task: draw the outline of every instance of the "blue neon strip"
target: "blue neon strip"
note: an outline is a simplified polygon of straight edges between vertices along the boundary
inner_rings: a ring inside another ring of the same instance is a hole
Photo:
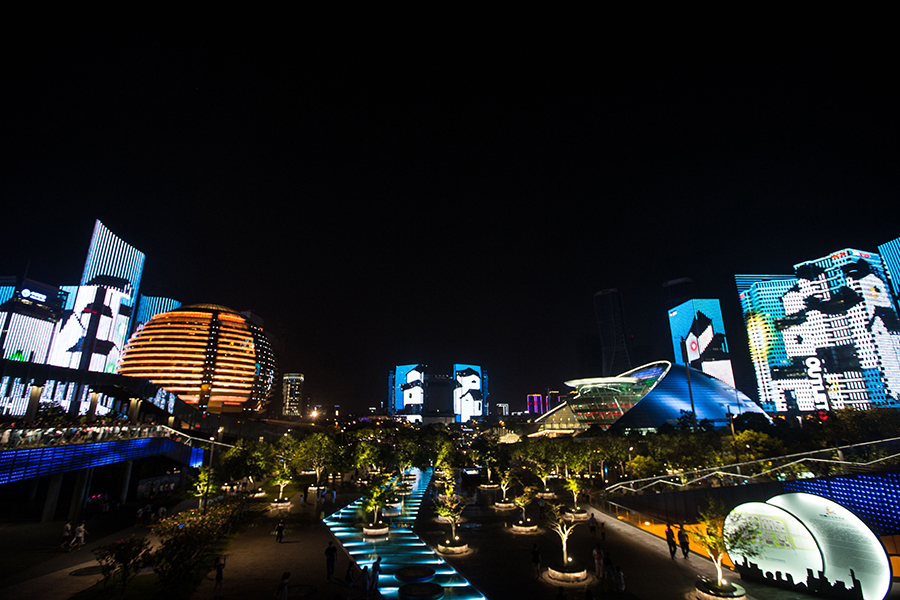
[[[23,449],[0,452],[0,484],[4,484],[47,475],[101,466],[158,455],[165,455],[181,463],[196,467],[202,464],[204,450],[184,445],[169,439],[159,438],[142,438],[136,439]]]
[[[432,582],[442,586],[454,598],[465,600],[485,600],[485,596],[477,590],[418,537],[413,533],[412,528],[419,511],[422,499],[432,477],[431,469],[424,472],[414,469],[417,476],[412,488],[412,494],[404,498],[400,516],[384,518],[391,525],[389,537],[375,540],[366,538],[357,524],[365,520],[361,498],[325,519],[325,523],[360,568],[372,565],[378,556],[382,557],[382,573],[379,579],[379,591],[386,600],[399,600],[399,587],[403,584],[394,577],[394,572],[401,567],[417,565],[428,565],[436,571]]]

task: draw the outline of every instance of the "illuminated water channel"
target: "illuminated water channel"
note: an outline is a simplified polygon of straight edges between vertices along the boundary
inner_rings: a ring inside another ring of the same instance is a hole
[[[413,531],[414,523],[420,509],[421,502],[432,476],[432,470],[420,471],[414,468],[415,481],[407,480],[412,486],[411,495],[405,496],[398,516],[389,516],[381,519],[390,525],[389,535],[379,538],[369,538],[363,534],[360,524],[371,517],[364,514],[361,498],[325,519],[326,524],[360,568],[373,565],[379,555],[382,559],[382,572],[379,578],[379,588],[385,599],[392,600],[399,599],[398,589],[403,584],[395,578],[394,573],[402,567],[415,566],[426,566],[435,570],[435,577],[430,581],[443,587],[445,598],[466,600],[485,599],[485,597],[419,538]]]

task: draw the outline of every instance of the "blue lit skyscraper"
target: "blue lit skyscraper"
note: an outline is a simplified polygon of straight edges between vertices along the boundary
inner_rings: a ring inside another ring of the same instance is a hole
[[[153,317],[159,314],[172,311],[178,308],[182,305],[179,301],[168,298],[162,297],[141,296],[139,301],[137,310],[133,319],[132,329],[135,331],[148,322]]]
[[[685,364],[682,340],[685,348],[689,365],[733,386],[734,378],[724,327],[724,322],[719,301],[715,299],[691,299],[673,308],[668,311],[675,362],[679,364]]]
[[[134,306],[137,297],[145,259],[145,255],[116,236],[97,219],[94,229],[80,285],[99,284],[107,283],[114,279],[124,280],[127,284],[127,289],[121,290],[131,298],[130,306]],[[102,278],[103,283],[97,279]]]
[[[879,252],[885,269],[888,273],[891,291],[895,302],[895,308],[900,310],[900,236],[890,241],[878,246]]]

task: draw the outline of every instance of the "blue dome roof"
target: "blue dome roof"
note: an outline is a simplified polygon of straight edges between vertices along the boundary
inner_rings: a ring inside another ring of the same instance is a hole
[[[728,422],[728,414],[741,414],[749,412],[760,413],[768,418],[764,411],[745,394],[718,379],[696,369],[690,368],[690,394],[688,388],[686,371],[684,365],[673,365],[668,371],[644,397],[613,424],[614,429],[654,429],[668,422],[673,423],[680,417],[683,411],[691,412],[691,394],[697,421],[707,419],[718,427],[726,426]]]

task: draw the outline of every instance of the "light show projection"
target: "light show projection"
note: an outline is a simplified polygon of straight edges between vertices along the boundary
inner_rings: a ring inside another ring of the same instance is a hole
[[[409,406],[414,405],[421,407],[424,402],[424,384],[425,366],[420,364],[397,366],[395,370],[394,387],[394,409],[399,411]]]
[[[782,586],[815,591],[824,595],[837,595],[841,597],[860,597],[866,600],[883,600],[890,589],[892,576],[889,558],[883,546],[873,532],[849,510],[829,499],[807,493],[789,493],[773,497],[767,503],[749,503],[738,506],[729,515],[725,526],[744,518],[757,519],[760,527],[756,544],[761,556],[751,558],[733,552],[734,561],[744,578],[766,580]]]
[[[794,265],[795,277],[791,280],[755,282],[738,289],[749,337],[751,356],[756,371],[761,403],[768,411],[794,413],[847,408],[900,407],[900,324],[890,291],[888,275],[878,254],[846,248],[819,259]]]
[[[457,422],[467,422],[473,417],[483,417],[482,371],[480,366],[460,364],[455,364],[453,368],[455,384],[453,392],[453,407]]]
[[[114,372],[127,337],[131,308],[126,304],[131,298],[117,289],[100,286],[79,286],[73,309],[59,322],[48,362],[53,365],[71,368],[110,373]]]
[[[671,334],[676,364],[685,364],[682,339],[686,350],[688,365],[702,371],[734,387],[734,377],[725,333],[724,322],[719,301],[715,299],[691,299],[670,310],[668,314]]]

